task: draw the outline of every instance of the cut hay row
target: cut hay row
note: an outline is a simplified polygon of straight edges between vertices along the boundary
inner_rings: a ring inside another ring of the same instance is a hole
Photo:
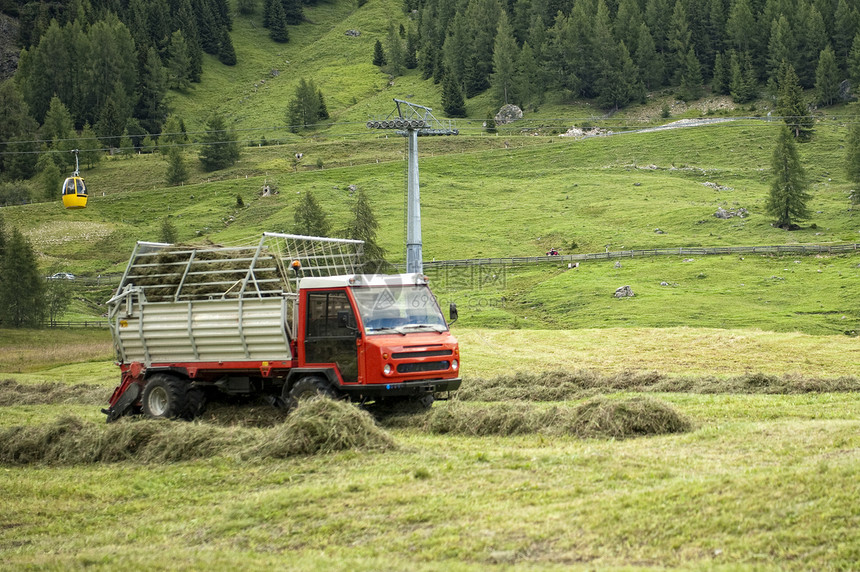
[[[368,413],[346,402],[322,398],[304,401],[280,424],[267,428],[256,428],[239,425],[225,426],[199,422],[191,423],[124,419],[116,423],[102,425],[67,416],[45,425],[12,427],[0,430],[0,463],[8,465],[42,464],[57,465],[129,461],[144,463],[179,462],[222,456],[248,461],[316,454],[325,454],[343,450],[388,450],[396,447],[394,440]],[[388,427],[413,428],[431,433],[473,436],[506,436],[536,433],[547,435],[565,435],[583,438],[625,438],[686,432],[692,429],[692,423],[667,404],[651,398],[609,399],[600,396],[575,407],[539,408],[533,405],[504,403],[477,407],[455,401],[422,415],[399,415],[383,421]]]
[[[457,397],[464,401],[557,401],[574,400],[615,391],[646,392],[672,392],[702,394],[792,394],[860,391],[860,377],[844,376],[833,378],[817,378],[794,375],[770,375],[754,373],[724,378],[709,376],[669,376],[656,372],[625,372],[613,374],[605,374],[590,370],[534,373],[521,372],[487,379],[479,378],[465,378]]]
[[[448,434],[480,437],[487,436],[507,436],[533,434],[587,438],[605,438],[620,439],[687,432],[693,429],[693,423],[667,403],[648,397],[636,397],[624,399],[610,399],[600,395],[577,406],[540,407],[527,403],[499,403],[476,406],[455,401],[448,403],[446,407],[436,407],[426,414],[418,416],[395,416],[383,421],[385,426],[402,428],[413,427],[435,434]]]
[[[302,402],[281,425],[270,429],[258,429],[238,426],[224,427],[207,424],[125,419],[115,423],[102,425],[67,416],[45,425],[12,427],[0,430],[0,463],[8,465],[42,464],[63,465],[103,462],[133,461],[143,463],[158,463],[187,461],[222,456],[247,460],[289,457],[299,455],[322,454],[351,449],[362,450],[387,450],[395,446],[392,438],[374,422],[370,415],[348,403],[326,399],[313,399]]]
[[[78,404],[90,404],[95,405],[107,403],[111,391],[102,386],[94,385],[78,384],[73,386],[55,383],[22,384],[12,379],[0,380],[0,406],[27,405]]]

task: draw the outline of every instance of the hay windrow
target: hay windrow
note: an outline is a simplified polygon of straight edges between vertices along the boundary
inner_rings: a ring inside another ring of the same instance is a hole
[[[724,378],[712,376],[667,376],[658,372],[620,372],[611,375],[589,370],[534,373],[523,372],[486,379],[480,378],[466,378],[458,392],[458,399],[465,401],[555,401],[575,400],[616,391],[643,392],[677,392],[703,394],[791,394],[860,391],[860,377],[844,376],[836,378],[818,378],[787,374],[778,376],[759,373],[752,373]]]
[[[42,464],[67,465],[102,462],[130,461],[149,464],[186,461],[217,457],[239,458],[247,461],[315,454],[325,454],[347,449],[383,451],[395,447],[393,439],[373,421],[369,415],[350,404],[325,399],[303,401],[283,424],[269,429],[260,429],[237,426],[225,427],[205,424],[125,418],[115,423],[101,425],[66,416],[46,425],[0,428],[0,463],[8,465]]]
[[[413,427],[435,434],[448,434],[472,436],[508,436],[538,433],[546,435],[571,436],[582,438],[606,438],[623,439],[642,436],[681,433],[693,430],[693,424],[669,404],[649,397],[636,397],[625,399],[611,399],[601,396],[589,400],[577,406],[540,407],[529,403],[516,403],[504,402],[477,406],[459,402],[450,402],[444,407],[437,407],[422,416],[398,416],[384,422],[386,427]]]
[[[70,385],[49,382],[32,384],[23,384],[11,379],[0,380],[0,406],[68,404],[72,403],[97,405],[106,403],[112,391],[102,386],[82,384]]]

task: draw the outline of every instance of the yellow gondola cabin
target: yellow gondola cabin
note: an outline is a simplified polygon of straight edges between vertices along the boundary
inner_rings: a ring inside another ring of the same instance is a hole
[[[76,209],[85,208],[87,204],[87,192],[84,179],[78,176],[73,176],[66,179],[63,186],[63,203],[66,209]]]
[[[79,163],[78,158],[79,150],[75,149],[71,151],[75,154],[75,170],[71,176],[66,179],[63,185],[62,192],[63,203],[66,209],[78,209],[85,208],[87,204],[87,190],[84,180],[79,174]]]

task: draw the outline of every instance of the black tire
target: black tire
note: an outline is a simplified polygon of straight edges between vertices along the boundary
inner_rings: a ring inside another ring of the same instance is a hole
[[[143,411],[148,417],[153,418],[173,419],[182,416],[187,402],[188,382],[170,374],[156,374],[150,377],[143,392],[142,401]]]
[[[187,391],[185,407],[182,414],[182,418],[190,421],[198,417],[202,416],[205,410],[207,401],[205,392],[199,388],[193,387]]]
[[[417,396],[407,396],[389,397],[376,401],[372,409],[377,413],[382,416],[404,414],[415,414],[424,412],[430,409],[435,400],[433,393]]]
[[[292,411],[298,404],[299,400],[320,396],[324,396],[332,398],[336,398],[337,394],[328,381],[321,377],[317,376],[309,376],[302,378],[295,382],[289,390],[283,397],[287,405],[288,410]]]

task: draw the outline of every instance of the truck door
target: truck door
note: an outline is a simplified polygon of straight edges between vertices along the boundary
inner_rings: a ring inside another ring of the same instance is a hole
[[[355,315],[345,291],[322,291],[307,293],[304,345],[305,364],[328,364],[333,363],[337,365],[344,382],[353,383],[358,382],[358,370],[356,334],[357,330]]]

